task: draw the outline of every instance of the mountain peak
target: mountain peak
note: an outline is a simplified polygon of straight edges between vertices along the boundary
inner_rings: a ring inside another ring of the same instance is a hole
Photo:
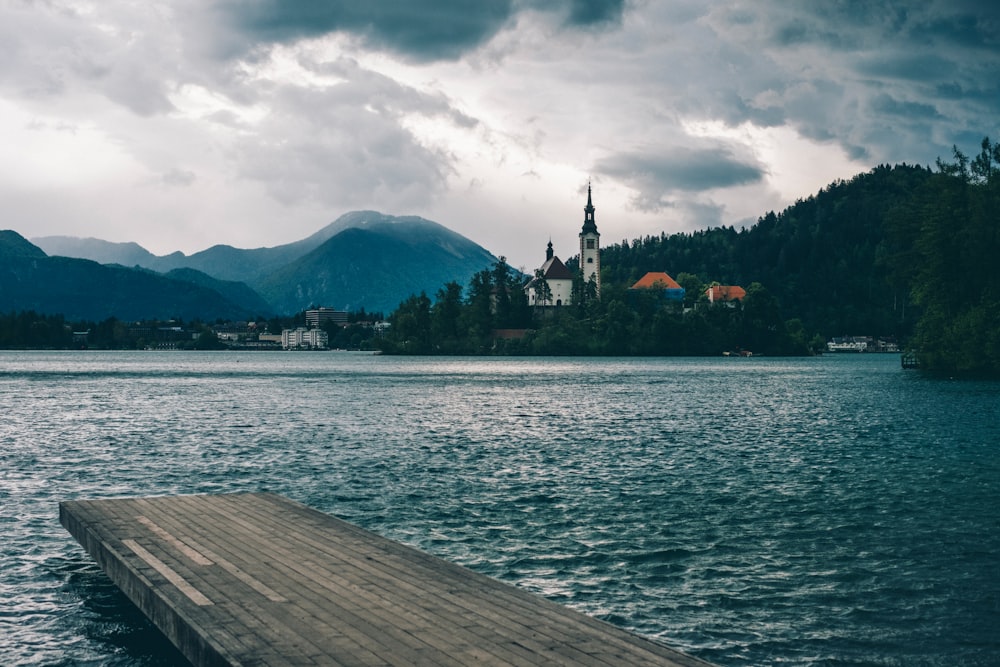
[[[348,212],[342,215],[310,236],[303,240],[303,243],[309,243],[316,247],[345,230],[355,228],[368,228],[378,226],[419,221],[436,224],[417,216],[394,216],[371,210],[360,210]]]
[[[48,257],[42,249],[35,245],[13,230],[0,230],[0,257],[18,257],[39,258]]]

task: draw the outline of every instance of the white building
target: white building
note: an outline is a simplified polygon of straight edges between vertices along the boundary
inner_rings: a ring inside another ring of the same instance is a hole
[[[282,349],[326,349],[328,346],[328,334],[324,331],[320,329],[307,329],[303,327],[293,329],[286,329],[282,331]]]
[[[558,257],[554,256],[553,246],[550,240],[547,247],[545,263],[538,269],[541,277],[537,276],[527,283],[525,287],[529,306],[556,306],[569,305],[572,301],[573,275]],[[549,289],[546,295],[545,285]]]
[[[540,267],[535,276],[524,286],[529,306],[536,307],[569,305],[572,303],[574,275],[559,258],[554,255],[551,240],[547,247],[545,263]],[[595,209],[593,205],[591,188],[588,184],[588,196],[583,227],[579,235],[580,243],[580,276],[585,287],[592,282],[596,296],[600,297],[600,242],[595,220]]]

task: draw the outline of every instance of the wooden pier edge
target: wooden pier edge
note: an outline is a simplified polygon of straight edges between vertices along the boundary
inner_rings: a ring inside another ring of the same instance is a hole
[[[60,501],[60,522],[110,578],[195,667],[326,665],[547,665],[707,667],[711,664],[509,585],[380,536],[286,498],[270,493],[231,494]]]
[[[228,658],[225,651],[213,641],[210,634],[198,632],[192,619],[186,617],[184,610],[172,603],[170,599],[158,594],[156,585],[131,564],[128,558],[97,530],[83,520],[76,509],[80,501],[63,501],[59,503],[60,524],[73,536],[108,577],[126,596],[172,643],[195,667],[233,667],[239,664]]]

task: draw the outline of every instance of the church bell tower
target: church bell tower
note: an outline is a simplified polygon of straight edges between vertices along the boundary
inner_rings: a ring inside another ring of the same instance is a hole
[[[600,235],[597,229],[594,215],[595,211],[592,201],[591,187],[588,182],[588,197],[587,204],[584,209],[585,215],[583,226],[580,235],[580,268],[585,287],[592,279],[596,287],[596,295],[599,299],[601,282],[600,271],[600,251],[599,239]]]

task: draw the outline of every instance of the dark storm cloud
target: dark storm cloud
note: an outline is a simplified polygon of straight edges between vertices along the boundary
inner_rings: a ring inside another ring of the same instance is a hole
[[[674,148],[660,152],[628,152],[615,154],[596,162],[595,172],[621,180],[639,193],[633,203],[640,209],[655,210],[665,206],[666,197],[672,193],[681,192],[694,192],[739,186],[757,182],[763,179],[765,171],[761,165],[740,159],[724,146],[698,149]]]
[[[565,24],[573,28],[620,22],[624,8],[624,0],[564,0],[553,2],[502,0],[437,0],[421,2],[359,2],[355,0],[299,0],[295,2],[276,0],[228,0],[221,11],[251,45],[259,43],[286,42],[338,32],[348,33],[360,39],[367,48],[388,51],[417,62],[456,59],[486,42],[514,20],[517,13],[527,7],[566,15]]]
[[[860,73],[868,76],[880,78],[919,81],[925,81],[929,79],[943,80],[954,76],[958,73],[956,63],[937,54],[907,52],[880,56],[870,56],[857,61],[856,70]]]
[[[725,79],[718,89],[734,91],[739,100],[751,101],[709,107],[715,117],[724,118],[728,124],[775,122],[793,126],[801,135],[820,142],[837,142],[849,157],[869,161],[905,160],[931,163],[938,156],[949,152],[953,138],[972,129],[981,134],[995,132],[995,122],[976,128],[972,127],[995,115],[1000,95],[1000,4],[958,0],[890,1],[875,3],[859,0],[846,0],[816,3],[789,3],[782,0],[762,0],[733,10],[721,5],[713,15],[712,25],[721,41],[743,48],[749,63],[738,78]]]
[[[511,0],[488,0],[469,2],[461,0],[437,0],[433,2],[360,2],[356,0],[299,0],[295,2],[283,2],[279,0],[232,0],[224,6],[231,19],[252,43],[293,41],[300,38],[316,37],[333,32],[346,32],[356,35],[369,47],[388,50],[418,61],[454,59],[493,36],[510,18],[513,10]]]
[[[931,120],[943,118],[934,105],[914,102],[900,101],[889,95],[879,95],[872,100],[871,108],[882,114],[898,116],[913,120]]]
[[[936,13],[918,21],[911,29],[915,40],[932,40],[942,44],[958,45],[967,48],[997,48],[1000,44],[1000,8],[995,3],[979,2],[971,6],[967,3],[955,3],[950,12]]]
[[[805,44],[819,44],[837,51],[850,51],[865,48],[890,46],[894,43],[909,42],[920,51],[931,45],[958,45],[971,48],[997,43],[997,10],[982,2],[973,4],[957,2],[929,1],[917,3],[900,0],[876,3],[860,0],[848,0],[841,2],[800,3],[792,7],[782,1],[771,6],[772,42],[783,47]]]
[[[624,0],[571,0],[567,24],[575,26],[588,26],[620,22],[624,8]]]

